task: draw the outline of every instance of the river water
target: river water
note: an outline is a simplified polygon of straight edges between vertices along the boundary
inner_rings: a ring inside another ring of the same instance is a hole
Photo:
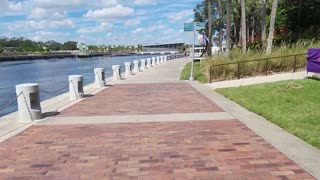
[[[68,75],[83,75],[85,85],[92,83],[94,80],[94,68],[105,68],[106,77],[112,77],[112,72],[111,65],[119,65],[124,66],[124,62],[131,62],[134,60],[138,60],[150,57],[150,55],[147,56],[132,56],[110,57],[96,57],[81,59],[73,59],[69,58],[61,59],[27,60],[22,61],[0,62],[0,117],[17,110],[17,105],[16,101],[5,109],[1,111],[1,108],[11,100],[16,98],[15,85],[23,83],[39,83],[40,89],[43,90],[54,91],[60,89],[68,84]],[[68,91],[68,87],[58,93],[52,94],[44,93],[40,93],[40,97],[41,101],[48,99]],[[123,66],[120,70],[124,71]]]

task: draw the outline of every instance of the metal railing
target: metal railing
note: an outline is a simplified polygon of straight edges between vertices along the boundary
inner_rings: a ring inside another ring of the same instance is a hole
[[[291,65],[294,73],[297,69],[298,68],[300,67],[297,67],[298,59],[296,58],[304,55],[305,57],[306,53],[302,53],[304,54],[299,54],[283,56],[273,57],[258,59],[252,60],[242,61],[227,63],[211,65],[209,71],[209,76],[210,83],[212,83],[213,77],[214,68],[220,67],[224,66],[237,65],[237,69],[236,74],[237,74],[237,78],[240,79],[243,74],[247,74],[246,73],[242,73],[241,64],[256,62],[258,63],[261,62],[265,62],[264,73],[266,75],[268,75],[269,70],[270,66],[270,61],[277,59],[279,61],[280,61],[285,58],[289,58],[293,57],[293,63],[291,63]]]

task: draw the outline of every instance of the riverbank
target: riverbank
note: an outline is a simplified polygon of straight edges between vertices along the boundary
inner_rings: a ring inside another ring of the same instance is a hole
[[[128,56],[137,55],[135,56],[155,55],[167,55],[172,53],[164,52],[145,52],[143,53],[91,53],[82,55],[71,53],[42,53],[18,54],[4,55],[0,54],[0,62],[9,61],[15,61],[30,60],[49,59],[53,59],[78,58],[84,58],[101,57],[103,56],[108,57],[113,57]]]

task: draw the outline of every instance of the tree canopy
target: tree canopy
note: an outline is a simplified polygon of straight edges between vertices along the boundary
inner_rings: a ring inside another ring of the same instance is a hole
[[[226,39],[226,41],[230,41],[229,48],[243,46],[244,44],[242,39],[246,39],[247,48],[255,48],[265,50],[266,46],[265,42],[270,44],[270,41],[266,41],[267,35],[272,35],[271,39],[274,45],[278,45],[282,43],[294,43],[301,39],[311,39],[320,40],[320,10],[320,0],[238,0],[204,0],[195,6],[194,11],[194,21],[205,22],[208,24],[209,17],[207,14],[209,1],[211,4],[211,18],[213,34],[208,34],[208,29],[206,32],[208,37],[211,37],[215,44],[219,45],[223,44],[221,39]],[[241,7],[242,3],[245,6],[245,25],[241,24]],[[230,39],[227,39],[227,19],[228,15],[227,12],[230,12]],[[271,16],[272,8],[275,13],[274,17]],[[270,32],[270,24],[275,27],[271,27],[272,34]],[[223,3],[220,8],[219,3]],[[246,38],[242,38],[245,33]],[[243,34],[244,27],[246,32]],[[275,20],[274,24],[271,20]]]

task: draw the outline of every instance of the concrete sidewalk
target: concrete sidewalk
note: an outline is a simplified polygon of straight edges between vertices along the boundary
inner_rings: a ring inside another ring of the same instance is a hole
[[[300,71],[302,72],[288,73],[284,73],[271,75],[265,76],[259,76],[247,78],[243,78],[234,80],[228,80],[224,81],[216,82],[205,84],[207,86],[213,89],[224,88],[235,87],[252,85],[257,84],[268,83],[282,81],[288,80],[305,79],[303,78],[307,77],[307,73],[304,71]]]
[[[157,65],[154,67],[147,69],[143,70],[143,71],[129,77],[124,77],[126,76],[122,75],[125,79],[124,80],[113,82],[117,84],[140,83],[149,83],[158,82],[156,83],[165,82],[175,82],[179,81],[181,72],[184,67],[190,60],[189,58],[182,58],[171,61],[168,61],[162,64]]]
[[[309,179],[320,178],[320,155],[319,151],[297,138],[259,116],[252,113],[197,82],[178,81],[182,68],[190,60],[186,58],[167,62],[121,81],[115,82],[113,86],[96,90],[88,97],[80,101],[70,103],[58,109],[59,114],[33,123],[31,127],[17,135],[9,137],[0,146],[0,177],[7,178],[70,179],[202,179]]]

